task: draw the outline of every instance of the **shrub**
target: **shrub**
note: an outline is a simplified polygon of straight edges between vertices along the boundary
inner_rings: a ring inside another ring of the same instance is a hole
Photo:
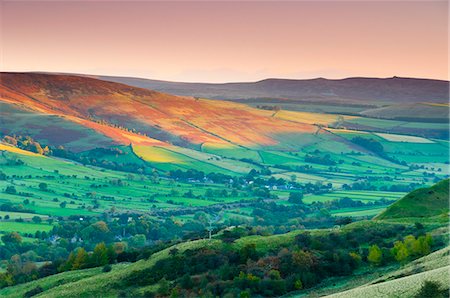
[[[44,291],[42,287],[38,286],[36,286],[36,287],[28,291],[24,294],[24,297],[32,297],[38,294],[43,292]]]
[[[104,266],[102,270],[102,272],[106,272],[104,273],[109,272],[112,270],[112,266],[109,264],[108,264]]]
[[[17,192],[16,188],[13,186],[7,186],[5,192],[9,194],[16,194]]]
[[[418,292],[414,297],[417,298],[438,298],[449,297],[447,296],[446,295],[446,290],[442,289],[441,285],[439,282],[433,281],[425,281],[422,286]]]

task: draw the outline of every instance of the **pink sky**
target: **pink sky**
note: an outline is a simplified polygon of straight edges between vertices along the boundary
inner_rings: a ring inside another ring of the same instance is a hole
[[[448,5],[446,1],[348,2],[333,1],[299,2],[167,2],[123,2],[103,1],[91,3],[84,1],[67,2],[3,1],[1,5],[1,71],[49,71],[132,76],[168,80],[217,82],[252,81],[270,77],[295,78],[311,78],[315,77],[338,78],[353,76],[385,77],[398,76],[448,79],[447,47],[448,35]]]

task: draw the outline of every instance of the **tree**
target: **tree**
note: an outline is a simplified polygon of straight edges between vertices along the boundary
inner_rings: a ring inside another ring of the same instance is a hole
[[[239,252],[241,259],[242,262],[246,262],[247,260],[248,259],[257,260],[258,256],[258,254],[256,250],[256,245],[253,243],[247,243],[249,244],[245,244],[244,247],[241,248]]]
[[[167,296],[169,292],[169,285],[168,281],[164,278],[162,278],[158,283],[158,289],[157,291],[159,295],[163,296]]]
[[[376,245],[372,245],[369,249],[369,253],[368,254],[367,259],[370,263],[374,265],[378,265],[381,263],[382,259],[382,252],[380,248]]]
[[[296,267],[298,270],[303,271],[308,271],[313,267],[316,262],[316,260],[314,256],[308,251],[301,250],[293,252],[292,257],[292,262]]]
[[[58,269],[60,271],[65,271],[72,270],[73,265],[76,257],[74,253],[75,252],[71,252],[68,257],[66,261],[62,264],[61,265]]]
[[[42,222],[42,218],[38,216],[33,216],[32,221],[35,223],[41,223]]]
[[[47,183],[41,182],[39,185],[39,189],[42,191],[46,191],[48,190],[48,186]]]
[[[416,229],[421,230],[425,229],[424,228],[423,224],[419,223],[420,222],[415,222],[415,224],[414,224],[416,228]]]
[[[181,279],[180,283],[182,288],[186,289],[190,289],[192,288],[194,284],[192,279],[190,275],[186,273]]]
[[[64,201],[60,203],[60,207],[63,208],[65,208],[67,206],[67,202],[65,201]]]
[[[296,181],[297,177],[295,174],[293,175],[291,175],[290,178],[291,182],[294,183]]]
[[[409,254],[408,250],[406,246],[403,242],[399,241],[394,242],[394,246],[391,250],[391,252],[396,260],[399,262],[403,262],[407,260],[409,256]]]
[[[134,247],[143,247],[145,245],[146,241],[146,236],[143,234],[137,234],[131,238],[130,241],[130,245]]]
[[[16,194],[17,192],[16,188],[14,186],[10,185],[11,186],[7,186],[5,190],[6,193],[11,194]]]
[[[431,247],[433,244],[433,240],[431,235],[429,234],[424,235],[426,236],[421,236],[418,238],[419,246],[420,247],[419,250],[421,255],[426,255],[430,253],[431,251]]]
[[[303,202],[303,193],[301,192],[290,192],[288,201],[291,203],[296,204],[302,204]]]
[[[22,241],[22,237],[16,232],[11,232],[2,236],[1,239],[5,244],[20,244]]]
[[[96,242],[102,241],[106,241],[110,235],[110,231],[108,225],[103,221],[99,221],[95,223],[94,223],[87,227],[81,230],[81,234],[83,239],[92,240],[96,240]]]
[[[104,242],[101,242],[95,246],[92,256],[92,262],[94,266],[103,266],[109,263],[108,252],[108,250]]]
[[[72,270],[74,270],[81,269],[85,267],[87,263],[88,255],[84,248],[79,248],[77,251],[77,253],[73,262]]]
[[[214,197],[214,193],[212,189],[208,188],[205,192],[205,196],[206,198],[210,198]]]
[[[417,249],[416,243],[416,239],[413,235],[409,235],[405,237],[403,242],[406,247],[407,250],[410,255],[416,255],[419,253],[415,250]]]

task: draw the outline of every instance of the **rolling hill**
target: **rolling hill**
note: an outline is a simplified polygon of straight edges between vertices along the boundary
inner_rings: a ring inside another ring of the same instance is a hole
[[[335,298],[370,297],[378,298],[387,297],[413,297],[419,290],[425,281],[433,281],[438,282],[448,291],[449,286],[448,284],[450,268],[448,257],[450,247],[447,247],[405,265],[405,267],[398,270],[390,272],[366,284],[344,291],[324,297]]]
[[[241,104],[188,97],[175,96],[158,92],[90,78],[74,76],[25,73],[2,73],[1,78],[1,93],[3,102],[31,111],[59,116],[105,135],[117,142],[123,144],[131,143],[141,145],[151,145],[166,146],[170,143],[186,147],[197,148],[204,144],[252,147],[278,145],[277,135],[313,133],[317,128],[300,120],[288,121],[271,116],[273,112],[255,109]],[[117,131],[117,127],[125,128],[126,131]],[[139,132],[140,136],[136,136],[135,132]],[[244,127],[252,129],[242,129]]]
[[[430,187],[418,189],[410,193],[387,208],[388,209],[375,218],[382,220],[386,219],[403,218],[414,217],[418,218],[435,216],[443,214],[449,210],[449,180],[446,179]]]
[[[380,175],[393,175],[401,170],[405,179],[394,179],[385,185],[416,183],[423,180],[421,173],[408,170],[400,161],[421,163],[438,162],[435,168],[437,177],[443,177],[449,142],[428,140],[448,134],[448,128],[439,123],[427,123],[427,127],[422,123],[392,121],[352,116],[297,111],[261,109],[234,102],[172,95],[150,90],[84,76],[31,73],[2,73],[0,79],[0,120],[2,137],[6,135],[29,136],[42,144],[57,147],[62,146],[68,150],[82,156],[88,155],[99,148],[118,148],[129,153],[127,163],[136,163],[138,169],[143,162],[155,169],[163,171],[196,169],[209,173],[245,174],[251,170],[266,167],[281,177],[296,176],[314,184],[318,181],[330,183],[337,187],[354,182],[362,175],[374,176],[374,180],[379,180]],[[386,156],[379,156],[351,141],[355,134],[378,140],[386,149]],[[97,164],[119,161],[121,157],[106,156],[104,160],[96,154]],[[426,138],[413,138],[399,135],[386,135],[398,128],[406,134],[418,135]],[[312,164],[306,160],[311,155],[329,155],[330,161],[315,158]],[[330,166],[340,161],[338,172]],[[383,137],[371,132],[383,132]],[[414,143],[419,139],[424,143],[419,145]]]
[[[272,98],[318,102],[326,102],[354,104],[379,105],[386,102],[390,104],[399,103],[413,103],[426,101],[446,103],[448,99],[448,82],[444,81],[396,77],[390,78],[350,78],[335,80],[320,78],[303,80],[281,79],[267,79],[256,82],[214,84],[200,83],[191,83],[173,82],[135,78],[104,76],[93,76],[105,80],[123,83],[133,86],[157,90],[163,92],[180,95],[234,100],[239,99]]]
[[[408,120],[436,122],[448,123],[449,119],[449,105],[444,103],[417,103],[394,105],[386,106],[362,111],[360,114],[368,117],[389,119],[398,120]]]
[[[179,243],[159,251],[146,258],[133,263],[120,263],[112,266],[112,271],[105,272],[98,268],[69,271],[46,277],[30,282],[0,289],[0,295],[11,297],[22,297],[28,292],[39,286],[41,292],[36,293],[36,297],[115,297],[119,295],[129,297],[140,297],[157,292],[161,285],[157,281],[135,281],[136,277],[151,278],[150,272],[158,272],[156,267],[166,265],[169,259],[178,257],[177,262],[184,262],[183,255],[193,255],[195,251],[207,253],[217,251],[241,253],[248,247],[255,247],[256,251],[260,256],[264,256],[279,252],[279,256],[285,255],[288,247],[295,245],[299,235],[305,235],[305,231],[296,230],[286,234],[266,236],[246,236],[238,239],[231,243],[225,243],[218,239],[189,241]],[[415,294],[425,280],[433,280],[441,283],[448,288],[445,283],[448,278],[448,257],[449,247],[445,247],[430,254],[412,261],[402,266],[392,264],[386,268],[378,267],[379,273],[373,275],[373,268],[369,267],[353,275],[339,277],[338,284],[335,278],[322,280],[319,286],[321,291],[316,292],[317,288],[306,289],[290,293],[285,297],[315,297],[319,295],[334,293],[326,297],[386,297],[386,293],[405,293],[405,287],[409,297]],[[379,229],[394,228],[399,225],[369,221],[350,224],[339,230],[331,229],[311,230],[307,235],[320,238],[329,235],[336,237],[340,234],[344,235],[354,235],[369,229]],[[169,285],[178,283],[186,277],[180,276],[183,269],[175,268]],[[269,268],[278,264],[266,264],[261,260],[258,265],[264,265]],[[198,284],[201,276],[192,276],[194,283]],[[257,283],[257,278],[253,282],[253,288]],[[210,275],[209,279],[213,279],[215,275]],[[347,288],[342,292],[341,287]],[[159,296],[168,296],[167,293]]]

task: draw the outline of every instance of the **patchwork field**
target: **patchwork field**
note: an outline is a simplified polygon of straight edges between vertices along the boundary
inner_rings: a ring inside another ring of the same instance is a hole
[[[295,206],[287,200],[292,192],[304,192],[303,203],[312,207],[315,202],[333,204],[338,200],[357,201],[365,205],[330,209],[332,217],[371,217],[382,211],[390,202],[400,199],[408,190],[427,185],[449,176],[447,127],[442,123],[370,118],[358,113],[370,108],[366,105],[338,105],[298,103],[283,101],[268,104],[257,100],[240,103],[185,96],[176,96],[90,78],[31,74],[7,74],[2,76],[1,121],[1,138],[8,136],[10,144],[0,143],[0,171],[9,178],[0,180],[0,204],[22,205],[25,211],[18,215],[16,210],[1,210],[2,223],[13,224],[3,230],[50,229],[50,225],[32,226],[31,217],[59,217],[102,215],[105,211],[136,212],[155,218],[164,218],[170,210],[178,220],[186,221],[202,210],[222,210],[224,220],[239,219],[244,222],[254,220],[254,202],[260,199],[251,185],[257,179],[261,179],[259,187],[268,191],[267,201],[282,206]],[[382,151],[376,151],[355,142],[355,138],[363,138],[382,146]],[[225,175],[221,183],[214,183],[210,178]],[[35,141],[39,142],[42,152],[33,147]],[[201,180],[196,175],[199,171],[205,175]],[[190,172],[189,177],[180,178],[184,172]],[[245,177],[239,186],[232,184]],[[21,143],[22,149],[11,138]],[[7,191],[12,186],[16,191]]]
[[[434,143],[431,140],[419,137],[403,135],[388,134],[382,133],[378,133],[374,134],[377,135],[387,140],[387,141],[396,142],[416,143]]]
[[[368,202],[372,201],[376,201],[381,199],[396,200],[404,196],[407,193],[401,192],[395,192],[373,191],[336,191],[328,193],[321,195],[309,195],[305,196],[304,201],[306,203],[311,203],[317,201],[323,202],[337,199],[348,198],[360,201]]]

